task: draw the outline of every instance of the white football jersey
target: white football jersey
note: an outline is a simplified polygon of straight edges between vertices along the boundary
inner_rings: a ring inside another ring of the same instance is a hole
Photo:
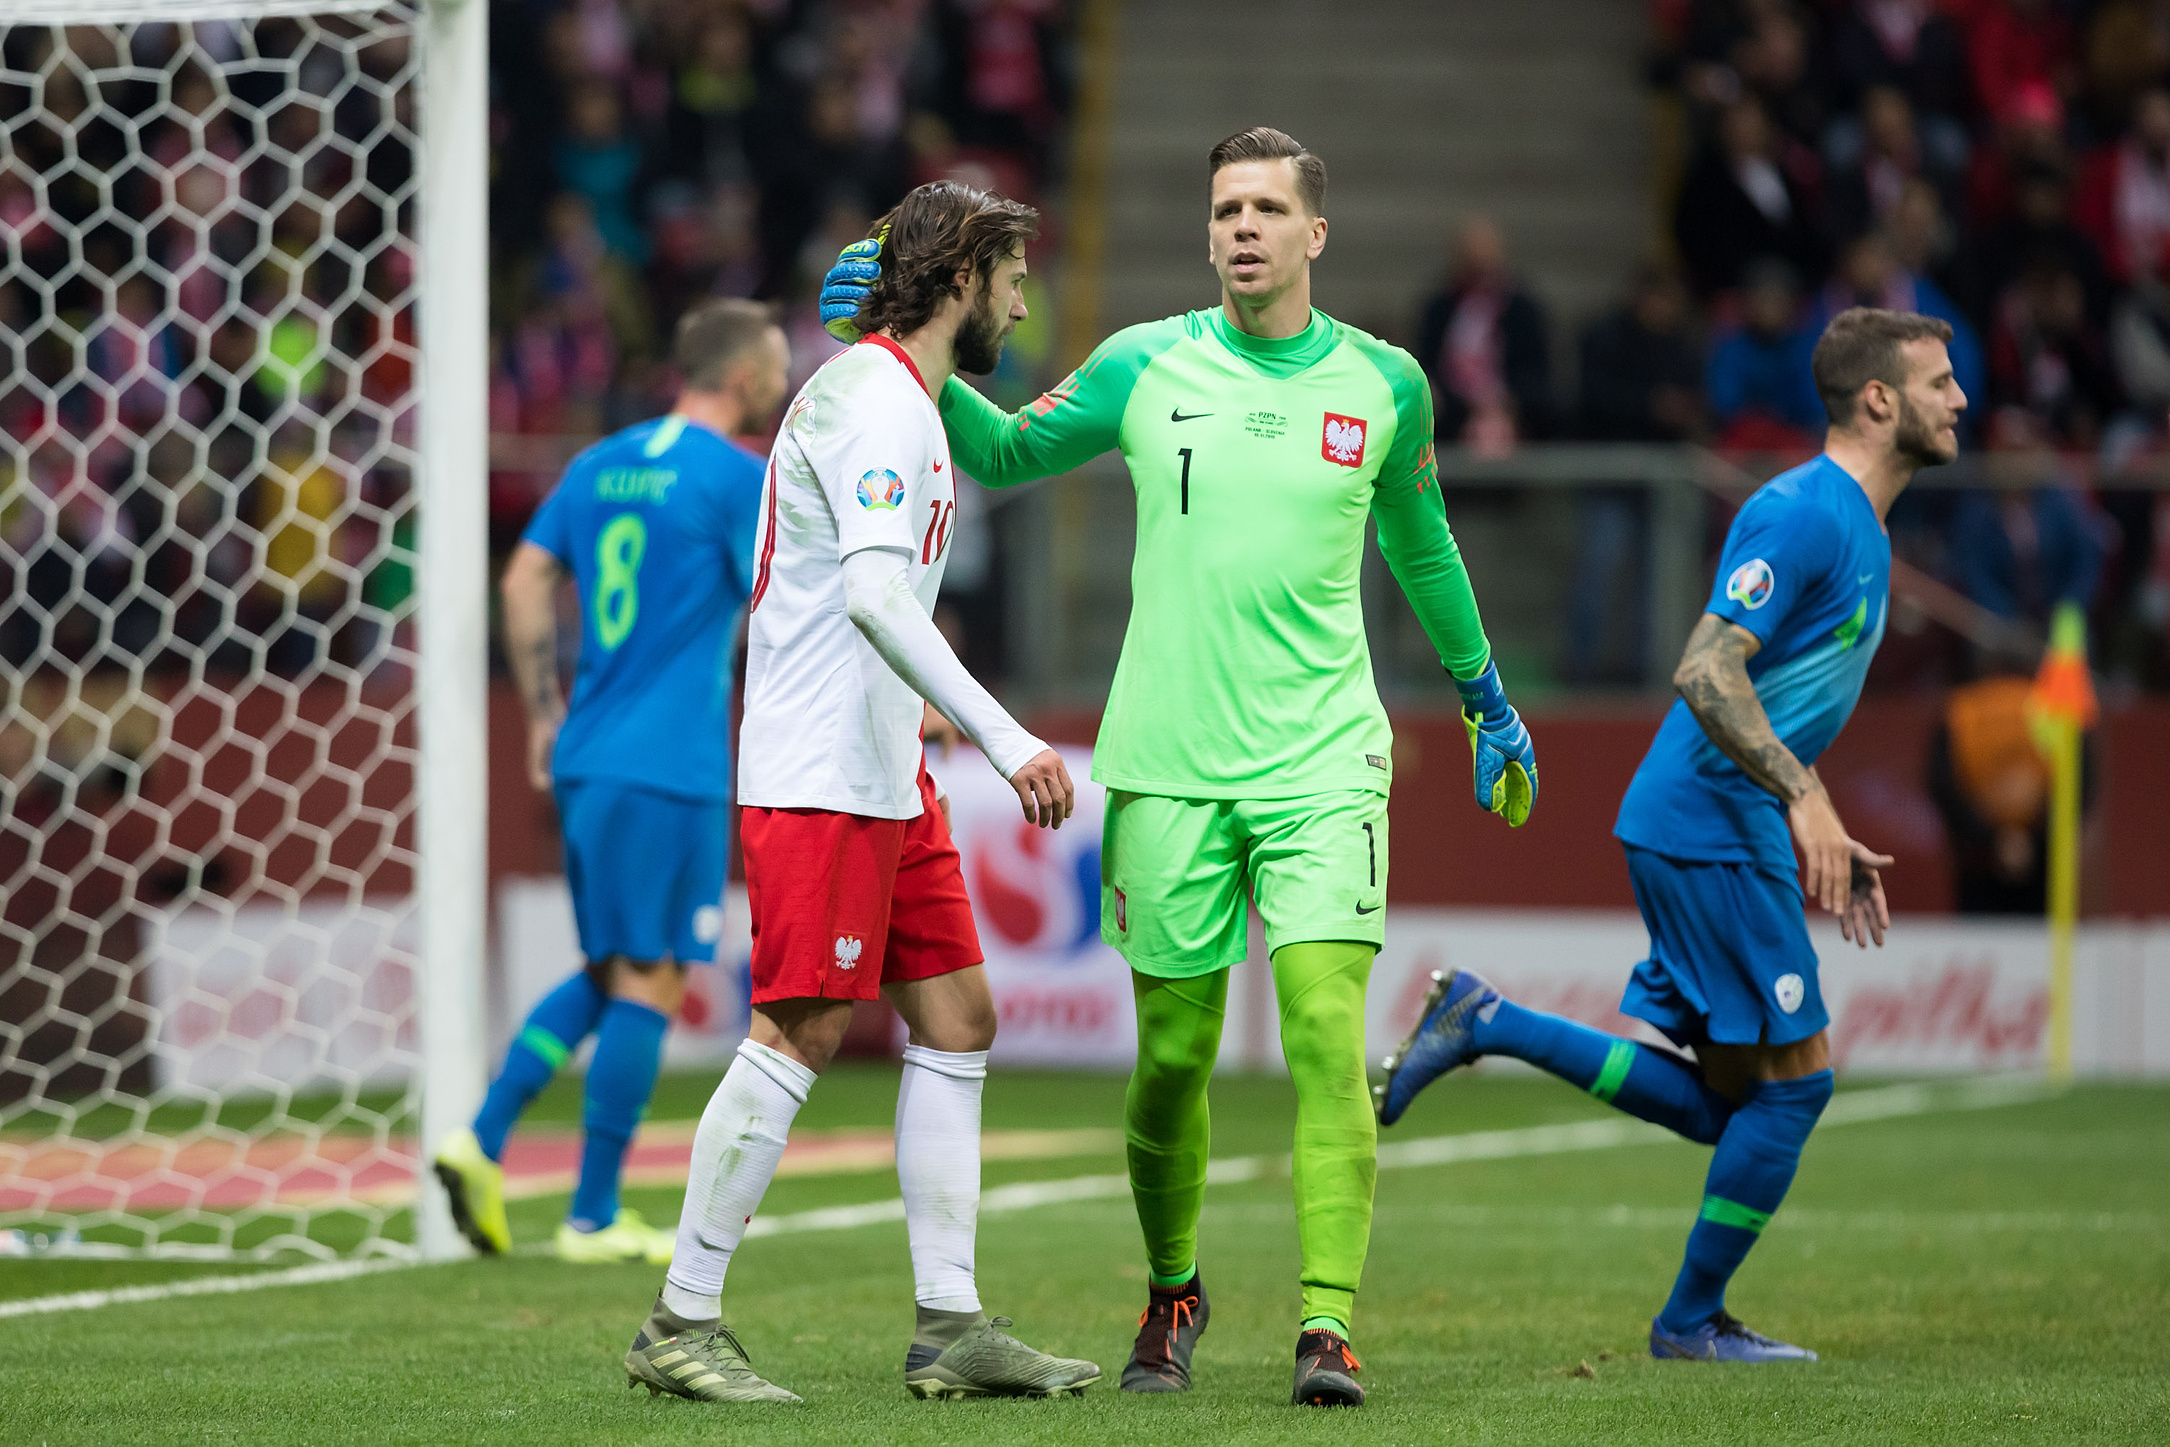
[[[865,548],[886,548],[908,553],[907,583],[930,615],[938,595],[955,518],[954,477],[940,414],[904,351],[885,338],[871,336],[824,364],[794,398],[773,447],[766,476],[751,601],[738,800],[750,806],[831,810],[872,817],[908,819],[920,814],[922,699],[879,656],[847,616],[842,561]]]

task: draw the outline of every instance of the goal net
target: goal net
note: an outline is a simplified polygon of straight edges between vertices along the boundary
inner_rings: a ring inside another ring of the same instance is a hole
[[[0,1253],[147,1254],[247,1259],[297,1251],[319,1256],[414,1250],[425,1015],[418,915],[416,553],[420,475],[422,6],[14,0],[0,18],[0,501],[0,689]]]

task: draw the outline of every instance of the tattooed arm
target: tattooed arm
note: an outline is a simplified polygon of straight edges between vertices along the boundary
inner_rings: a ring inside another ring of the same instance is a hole
[[[1802,764],[1776,734],[1748,676],[1746,663],[1763,645],[1751,632],[1714,614],[1704,614],[1693,631],[1674,676],[1674,686],[1710,740],[1754,782],[1786,804],[1789,823],[1803,858],[1804,894],[1840,918],[1847,937],[1880,942],[1889,918],[1877,870],[1892,862],[1850,839],[1815,769]]]
[[[1747,675],[1747,662],[1761,649],[1761,641],[1747,630],[1714,614],[1705,613],[1694,630],[1674,675],[1673,684],[1711,741],[1746,772],[1752,781],[1790,806],[1822,785],[1812,770],[1801,764],[1776,735]]]
[[[565,573],[557,559],[545,548],[523,541],[515,550],[501,581],[507,655],[529,723],[529,764],[531,785],[543,793],[551,789],[551,758],[557,733],[566,711],[557,668],[556,595]]]

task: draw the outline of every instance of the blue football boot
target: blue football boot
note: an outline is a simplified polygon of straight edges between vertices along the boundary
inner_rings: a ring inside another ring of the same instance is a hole
[[[1473,1041],[1473,1022],[1478,1011],[1503,997],[1484,977],[1467,970],[1432,972],[1433,985],[1425,1000],[1419,1024],[1384,1063],[1387,1078],[1372,1090],[1378,1122],[1388,1127],[1398,1120],[1418,1093],[1439,1076],[1473,1061],[1480,1055]]]
[[[1667,1332],[1653,1319],[1649,1341],[1651,1356],[1660,1359],[1738,1362],[1818,1361],[1818,1354],[1812,1350],[1769,1338],[1749,1328],[1721,1309],[1713,1319],[1692,1333],[1677,1335]]]

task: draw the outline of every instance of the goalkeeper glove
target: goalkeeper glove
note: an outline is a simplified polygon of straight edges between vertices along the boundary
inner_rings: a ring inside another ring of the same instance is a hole
[[[1508,704],[1495,663],[1489,661],[1484,671],[1473,680],[1455,679],[1462,702],[1462,717],[1472,746],[1475,796],[1479,806],[1504,818],[1510,826],[1521,826],[1528,818],[1539,790],[1532,738],[1514,709]]]
[[[854,319],[881,274],[879,256],[887,235],[886,226],[878,236],[856,242],[843,249],[837,262],[825,276],[819,298],[820,318],[825,329],[839,341],[850,345],[862,337]]]

